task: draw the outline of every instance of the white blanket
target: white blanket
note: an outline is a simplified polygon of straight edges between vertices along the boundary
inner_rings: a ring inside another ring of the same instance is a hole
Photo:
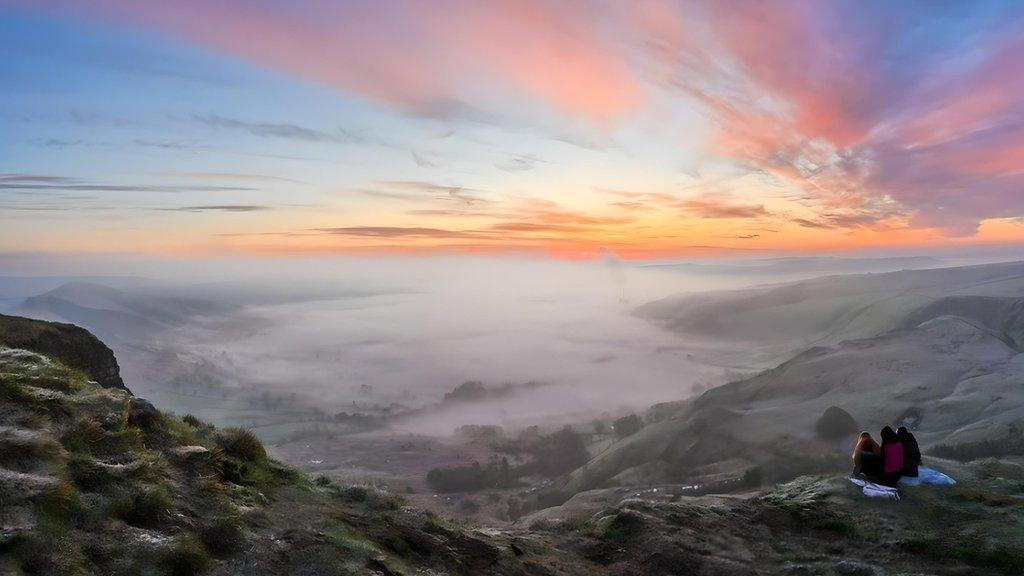
[[[856,485],[861,487],[865,496],[872,498],[877,498],[893,500],[900,500],[900,496],[899,492],[896,488],[884,486],[864,479],[851,477],[850,481]]]
[[[919,467],[919,477],[902,477],[898,483],[902,486],[939,485],[955,485],[956,481],[948,475],[926,467]],[[897,488],[885,486],[860,478],[853,477],[850,481],[861,488],[866,497],[894,500],[900,500],[900,495]]]
[[[900,485],[908,486],[931,485],[955,485],[956,481],[949,476],[933,469],[923,467],[919,467],[919,477],[902,477],[899,482]]]

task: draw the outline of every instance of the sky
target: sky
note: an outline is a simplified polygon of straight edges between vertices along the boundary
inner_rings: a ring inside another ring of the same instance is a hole
[[[567,259],[652,258],[1024,244],[1024,3],[1009,1],[707,1],[380,0],[373,2],[313,0],[0,0],[0,251],[11,253],[136,253],[158,255],[302,255],[535,254]]]

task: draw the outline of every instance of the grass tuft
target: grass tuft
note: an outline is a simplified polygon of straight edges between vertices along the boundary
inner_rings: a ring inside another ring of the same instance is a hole
[[[258,437],[252,431],[239,427],[230,427],[222,430],[217,436],[216,443],[229,455],[247,462],[258,462],[266,459],[266,451]]]
[[[215,518],[200,528],[200,538],[206,549],[218,556],[227,555],[241,550],[244,545],[246,539],[244,526],[240,518],[234,515],[223,515]]]
[[[83,516],[85,509],[77,492],[72,485],[66,482],[62,482],[40,493],[38,504],[39,517],[42,522],[52,528],[65,529],[77,523]]]
[[[194,576],[202,574],[208,571],[213,562],[209,553],[204,547],[201,541],[190,535],[178,536],[173,546],[162,553],[159,558],[160,564],[164,566],[170,576]]]
[[[69,451],[75,453],[87,453],[91,452],[93,446],[104,440],[105,436],[105,432],[100,424],[91,418],[86,417],[77,421],[62,434],[60,440],[62,445]]]
[[[813,526],[819,529],[835,532],[842,535],[853,538],[863,536],[862,532],[858,525],[852,521],[840,518],[829,517],[812,521]]]
[[[173,502],[167,492],[160,488],[139,490],[118,499],[112,503],[111,513],[120,518],[130,525],[138,527],[150,528],[156,526],[169,515],[173,507]]]

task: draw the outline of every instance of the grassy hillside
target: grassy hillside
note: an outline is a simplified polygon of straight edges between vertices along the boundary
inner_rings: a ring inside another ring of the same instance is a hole
[[[904,489],[901,502],[867,499],[842,476],[804,476],[757,493],[740,496],[664,497],[647,490],[604,490],[581,493],[563,505],[538,512],[523,522],[556,541],[561,549],[597,567],[596,573],[630,575],[852,575],[875,576],[898,575],[970,576],[1024,573],[1024,468],[1020,464],[987,460],[969,465],[932,461],[959,479],[958,487],[927,486]]]
[[[243,429],[219,429],[187,416],[179,418],[163,413],[122,390],[100,387],[83,373],[44,356],[22,350],[0,349],[0,573],[66,575],[105,574],[370,574],[412,574],[428,567],[440,574],[529,574],[529,564],[518,560],[505,543],[489,541],[427,514],[404,508],[401,497],[366,485],[347,485],[309,477],[269,459],[258,439]]]

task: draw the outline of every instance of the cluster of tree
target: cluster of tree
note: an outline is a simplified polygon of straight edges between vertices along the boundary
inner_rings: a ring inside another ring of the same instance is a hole
[[[444,395],[444,401],[449,402],[460,401],[458,402],[471,401],[476,401],[484,399],[488,396],[488,390],[481,381],[466,381],[449,392]]]
[[[643,422],[641,418],[635,414],[631,414],[617,419],[613,424],[613,430],[618,438],[624,438],[634,434],[643,428]]]
[[[532,381],[520,383],[507,382],[495,387],[487,387],[480,381],[467,381],[455,387],[452,391],[445,394],[443,399],[444,403],[457,402],[472,402],[492,398],[504,397],[515,393],[540,387],[546,385],[541,382]]]
[[[516,474],[505,457],[499,461],[493,460],[486,466],[481,466],[479,462],[474,462],[468,466],[445,468],[436,468],[429,471],[426,478],[431,487],[441,493],[456,492],[466,492],[492,488],[506,488],[518,486]]]
[[[614,433],[616,437],[620,439],[625,438],[634,434],[644,427],[644,419],[634,413],[612,420],[610,427],[608,423],[601,419],[597,419],[592,422],[592,428],[595,435],[602,436],[609,433]]]
[[[472,465],[449,468],[435,468],[427,474],[427,482],[438,492],[461,492],[492,488],[505,488],[517,486],[519,478],[534,474],[550,478],[569,472],[586,463],[589,457],[583,437],[571,427],[567,426],[553,434],[535,437],[531,435],[495,446],[505,452],[529,455],[528,461],[518,466],[511,466],[507,458],[491,461],[486,467],[475,461]]]
[[[340,412],[334,415],[334,421],[354,427],[368,429],[380,426],[383,422],[382,418],[374,415],[354,412],[352,413],[344,412]]]
[[[551,478],[571,471],[581,466],[587,462],[589,457],[583,437],[571,427],[567,426],[549,436],[540,438],[533,442],[529,450],[533,459],[520,467],[521,475],[536,474]]]
[[[494,425],[478,425],[471,424],[459,426],[454,432],[454,435],[473,440],[495,440],[504,435],[504,431],[500,426]]]

